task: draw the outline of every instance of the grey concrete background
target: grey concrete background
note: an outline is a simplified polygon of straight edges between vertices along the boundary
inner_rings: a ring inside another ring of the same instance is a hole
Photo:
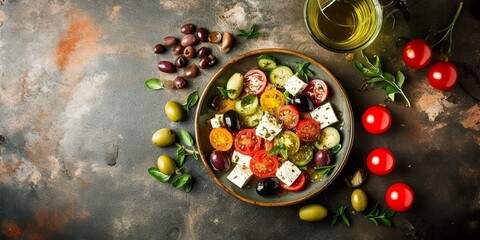
[[[342,239],[473,239],[480,234],[480,106],[479,102],[480,52],[480,20],[473,18],[478,12],[478,1],[466,1],[454,32],[455,49],[452,60],[460,69],[460,82],[450,92],[439,92],[430,87],[426,77],[427,69],[417,70],[406,69],[401,59],[402,38],[424,38],[430,31],[442,28],[451,22],[459,1],[407,1],[413,17],[407,22],[396,12],[396,25],[394,29],[387,22],[378,38],[365,52],[382,56],[385,70],[403,70],[408,79],[404,88],[412,103],[412,108],[406,108],[401,100],[387,105],[393,117],[392,127],[387,133],[379,136],[369,135],[362,129],[360,119],[363,110],[372,105],[384,103],[384,93],[380,91],[361,91],[362,78],[345,55],[325,51],[311,39],[303,22],[303,1],[258,1],[254,0],[228,1],[189,0],[131,1],[73,1],[69,0],[29,1],[1,0],[0,8],[0,235],[8,239]],[[302,204],[278,208],[259,207],[240,202],[221,190],[208,175],[200,161],[188,159],[186,165],[196,180],[192,192],[186,193],[155,181],[147,172],[148,167],[154,166],[158,155],[166,153],[174,156],[175,148],[159,149],[150,143],[152,133],[165,126],[176,129],[183,127],[194,133],[193,110],[185,122],[171,123],[163,113],[164,104],[171,99],[183,102],[190,91],[202,89],[220,66],[241,53],[267,47],[286,48],[309,55],[323,64],[340,80],[351,99],[356,119],[355,143],[348,163],[341,176],[324,192]],[[298,209],[308,203],[319,203],[328,207],[348,205],[351,191],[343,182],[343,178],[364,165],[368,151],[380,146],[391,148],[397,159],[396,169],[389,175],[382,177],[370,175],[364,188],[372,202],[378,201],[385,209],[384,195],[388,186],[397,181],[409,183],[415,192],[415,203],[409,211],[395,215],[392,228],[373,225],[361,216],[349,214],[353,225],[349,228],[340,223],[332,227],[329,221],[308,223],[298,220]],[[262,34],[258,39],[238,40],[231,51],[225,54],[211,46],[220,63],[200,73],[187,89],[151,91],[143,85],[147,78],[173,79],[177,75],[160,74],[155,65],[162,58],[174,58],[170,54],[159,56],[152,54],[152,47],[167,35],[181,36],[180,26],[188,22],[211,30],[236,32],[256,21]],[[106,160],[116,159],[115,166],[108,166]]]

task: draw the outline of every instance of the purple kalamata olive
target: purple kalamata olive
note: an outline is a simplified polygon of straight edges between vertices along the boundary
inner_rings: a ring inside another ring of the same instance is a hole
[[[156,54],[160,54],[166,52],[166,48],[165,46],[161,44],[158,44],[154,46],[154,53]]]
[[[215,150],[211,153],[210,158],[210,162],[215,171],[228,171],[230,168],[231,163],[230,160],[229,155],[225,152],[217,150]]]
[[[174,64],[168,61],[160,61],[158,64],[158,69],[163,72],[167,73],[171,73],[176,72],[176,68]]]
[[[178,39],[172,36],[168,36],[164,38],[163,39],[162,45],[163,43],[163,45],[168,47],[177,45],[179,41]]]
[[[184,50],[183,54],[184,54],[185,57],[190,58],[194,58],[196,56],[196,52],[194,48],[191,46],[187,46]]]
[[[175,55],[178,55],[183,54],[184,48],[185,47],[179,44],[177,45],[172,49],[172,53]]]
[[[184,68],[184,77],[187,78],[192,78],[197,77],[200,71],[197,65],[196,64],[192,64],[189,66]]]
[[[179,56],[179,57],[175,59],[174,63],[177,68],[181,68],[185,67],[188,62],[187,58],[184,56],[183,55]]]
[[[331,160],[333,159],[331,154],[329,150],[325,149],[320,149],[316,151],[314,157],[314,167],[316,168],[331,165],[333,161]]]
[[[199,65],[200,68],[203,69],[204,69],[215,64],[216,60],[214,56],[213,55],[210,55],[200,58]]]
[[[186,34],[191,34],[195,33],[196,29],[196,26],[194,24],[188,23],[186,24],[184,24],[181,28],[181,33]]]
[[[268,196],[273,195],[277,192],[278,189],[280,189],[280,184],[278,179],[276,178],[266,178],[268,179],[263,179],[259,182],[256,185],[256,190],[257,194],[264,196]]]
[[[199,58],[207,56],[210,54],[211,54],[211,49],[207,47],[202,47],[198,49],[197,54]]]
[[[195,34],[199,41],[202,42],[207,42],[208,40],[208,35],[209,33],[207,29],[205,28],[198,28]]]
[[[187,34],[183,36],[181,40],[181,45],[185,47],[189,46],[193,46],[197,44],[199,42],[194,34]]]
[[[174,82],[175,88],[180,89],[181,89],[185,88],[188,84],[187,78],[186,80],[185,78],[181,76],[177,76],[174,80]]]

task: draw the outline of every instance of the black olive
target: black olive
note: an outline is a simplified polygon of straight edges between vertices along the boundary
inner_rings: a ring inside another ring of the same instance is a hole
[[[223,118],[223,122],[227,129],[231,132],[235,132],[240,130],[241,128],[240,118],[236,112],[237,111],[232,110],[228,110],[228,111],[224,113]]]
[[[276,192],[279,188],[279,183],[278,179],[274,178],[267,178],[269,179],[265,179],[257,183],[256,187],[256,191],[259,195],[266,196],[272,195],[276,193]]]
[[[309,97],[305,95],[301,94],[297,94],[294,98],[293,101],[294,105],[298,108],[303,112],[307,112],[312,111],[315,107],[313,103]]]

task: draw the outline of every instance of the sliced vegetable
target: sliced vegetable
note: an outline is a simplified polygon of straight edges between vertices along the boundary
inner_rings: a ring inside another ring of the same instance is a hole
[[[316,140],[320,133],[321,129],[320,125],[316,120],[307,118],[300,121],[297,127],[297,134],[299,138],[302,142],[312,142]]]
[[[250,162],[249,166],[252,173],[258,177],[263,178],[274,177],[276,172],[278,168],[278,160],[277,156],[273,155],[272,156],[268,155],[268,152],[264,150],[259,150],[253,157]]]
[[[244,81],[243,90],[248,94],[253,94],[257,95],[263,92],[267,84],[267,77],[264,72],[258,69],[254,68],[247,72],[244,76]]]
[[[220,128],[216,128],[212,129],[209,135],[209,139],[212,146],[213,147],[218,150],[223,151],[227,151],[232,147],[233,143],[233,138],[232,134],[225,128],[221,127]]]
[[[302,190],[306,183],[306,178],[304,174],[300,174],[294,182],[289,186],[282,182],[280,182],[280,186],[285,189],[291,191],[298,191]]]
[[[323,128],[320,133],[320,135],[316,141],[315,140],[314,144],[317,149],[331,149],[338,145],[340,143],[341,137],[339,132],[336,128],[329,126],[330,127]]]
[[[323,80],[319,79],[315,79],[308,82],[307,87],[303,90],[303,94],[304,94],[309,97],[316,107],[322,104],[327,98],[329,93],[329,89],[327,84]]]
[[[224,98],[220,95],[219,95],[215,97],[212,102],[212,106],[216,111],[217,113],[222,114],[228,111],[228,110],[232,110],[235,109],[235,101],[229,98]]]
[[[268,71],[272,71],[277,65],[273,56],[267,54],[263,54],[257,58],[257,65],[260,70],[270,72]]]
[[[235,110],[241,115],[250,115],[256,112],[258,108],[259,104],[258,98],[256,95],[252,94],[248,94],[235,102]]]
[[[314,147],[310,145],[302,145],[296,153],[290,156],[289,155],[289,160],[296,165],[300,167],[305,166],[311,162],[314,156]]]
[[[254,155],[261,148],[262,144],[262,138],[256,135],[255,134],[255,129],[242,129],[235,137],[234,142],[235,150],[242,154],[250,156]]]
[[[264,112],[261,108],[257,108],[257,109],[253,114],[249,115],[245,115],[239,114],[240,119],[243,126],[248,127],[250,128],[255,127],[260,124]]]
[[[278,90],[274,89],[270,89],[272,90],[267,90],[261,95],[260,100],[260,104],[263,110],[275,116],[276,116],[277,112],[277,111],[281,106],[285,105],[285,98],[283,94],[283,93]]]
[[[275,146],[279,145],[283,145],[285,146],[287,151],[287,155],[290,156],[294,154],[299,150],[300,146],[300,140],[298,136],[293,131],[287,130],[282,132],[274,138],[274,144]]]
[[[298,110],[295,106],[291,105],[285,105],[281,107],[280,108],[277,113],[277,118],[281,121],[282,121],[283,126],[287,129],[294,129],[297,125],[299,121],[300,117],[300,114]]]
[[[269,79],[272,84],[273,84],[278,88],[283,88],[287,80],[293,76],[293,71],[287,66],[283,65],[279,65],[271,71],[269,75]]]

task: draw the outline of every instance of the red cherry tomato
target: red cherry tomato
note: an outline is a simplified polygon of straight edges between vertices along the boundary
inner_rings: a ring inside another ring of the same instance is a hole
[[[389,187],[386,193],[386,202],[389,207],[393,210],[399,212],[403,212],[409,209],[413,203],[414,199],[414,194],[412,189],[407,185],[403,183],[395,183]]]
[[[274,177],[278,167],[278,158],[275,154],[270,156],[266,150],[259,150],[252,158],[250,162],[249,167],[253,174],[256,176],[261,178]]]
[[[278,111],[277,112],[277,118],[282,122],[283,126],[287,129],[292,129],[296,127],[298,123],[300,118],[300,114],[298,110],[295,106],[291,105],[285,105],[281,107],[280,107]]]
[[[450,90],[454,86],[457,81],[457,68],[452,64],[448,62],[443,61],[439,61],[432,65],[432,66],[429,70],[428,75],[428,79],[431,86],[439,90],[444,91]]]
[[[305,173],[301,173],[293,183],[289,186],[282,182],[280,182],[280,186],[285,189],[291,191],[297,191],[301,190],[304,186],[306,182],[306,178],[304,174]]]
[[[367,166],[370,171],[375,174],[380,176],[385,175],[389,173],[394,169],[395,163],[395,159],[393,153],[389,150],[385,148],[377,148],[372,151],[369,154],[367,158]]]
[[[328,92],[329,93],[327,84],[322,80],[318,79],[314,79],[314,80],[309,81],[306,87],[303,91],[303,93],[309,97],[315,105],[316,106],[318,106],[325,101],[328,96]]]
[[[264,72],[258,69],[254,68],[247,72],[244,76],[244,91],[248,94],[253,94],[257,95],[263,92],[265,88],[267,85],[267,78]]]
[[[315,120],[311,118],[307,118],[302,120],[298,123],[297,130],[297,134],[299,138],[302,142],[312,142],[316,140],[319,135],[321,131],[321,127],[319,123]]]
[[[402,57],[406,65],[411,68],[415,69],[419,69],[424,67],[428,65],[432,58],[432,52],[431,48],[427,42],[421,39],[415,39],[408,42],[403,48]]]
[[[256,135],[255,133],[255,129],[243,129],[237,134],[236,135],[234,141],[235,150],[242,154],[251,156],[254,154],[261,148],[262,144],[262,138]]]
[[[387,131],[389,128],[391,124],[391,116],[387,108],[386,108],[382,106],[374,106],[367,108],[363,114],[362,118],[362,122],[364,129],[368,132],[372,134],[381,134]]]

